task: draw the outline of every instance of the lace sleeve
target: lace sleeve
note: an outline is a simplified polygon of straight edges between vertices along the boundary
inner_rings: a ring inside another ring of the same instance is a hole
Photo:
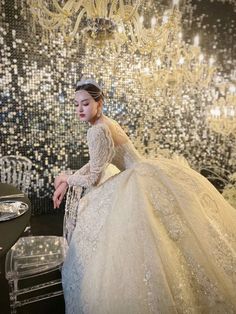
[[[87,137],[89,149],[89,155],[90,159],[87,168],[86,167],[87,173],[83,173],[79,171],[69,177],[67,182],[71,186],[81,186],[88,187],[92,185],[96,185],[99,179],[102,172],[112,160],[114,155],[114,145],[112,137],[109,129],[106,125],[102,124],[98,124],[90,128],[88,131]]]
[[[79,176],[77,175],[84,175],[88,173],[90,169],[89,163],[86,163],[85,165],[80,168],[80,169],[73,173],[73,175]]]

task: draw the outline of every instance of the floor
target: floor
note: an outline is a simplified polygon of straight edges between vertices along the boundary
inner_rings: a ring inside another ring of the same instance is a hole
[[[62,235],[63,211],[60,211],[51,213],[38,216],[31,217],[31,231],[32,235]],[[64,300],[62,296],[58,296],[60,297],[53,298],[39,302],[34,303],[30,305],[27,305],[18,309],[17,313],[22,314],[50,314],[64,314],[65,312]],[[0,314],[10,314],[9,304],[8,289],[8,285],[6,280],[4,276],[4,260],[1,260],[0,267],[1,267],[0,272]],[[60,276],[58,273],[56,276]]]

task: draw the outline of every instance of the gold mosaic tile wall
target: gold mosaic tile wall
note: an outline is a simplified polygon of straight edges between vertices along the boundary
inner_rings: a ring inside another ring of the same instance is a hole
[[[76,118],[73,103],[74,86],[82,74],[93,75],[104,85],[106,94],[105,113],[119,121],[124,127],[137,147],[141,152],[150,156],[158,156],[160,149],[166,149],[184,155],[192,166],[198,169],[200,165],[214,165],[226,169],[231,172],[235,171],[235,157],[232,152],[235,142],[233,137],[224,138],[208,130],[204,117],[204,111],[205,95],[199,95],[194,99],[190,99],[177,104],[173,101],[167,106],[162,106],[160,99],[156,101],[143,96],[143,91],[135,84],[133,74],[128,72],[132,65],[140,62],[140,55],[131,55],[124,51],[118,58],[107,54],[101,55],[98,50],[92,51],[76,43],[69,48],[62,43],[59,38],[50,44],[42,42],[40,34],[36,35],[32,32],[27,22],[20,13],[25,1],[4,1],[0,3],[0,116],[1,132],[0,155],[18,154],[28,157],[33,163],[31,194],[33,199],[37,200],[34,210],[35,214],[50,210],[51,203],[44,200],[51,197],[53,190],[53,181],[55,174],[62,170],[79,168],[88,158],[88,152],[86,142],[86,134],[87,126],[80,123]],[[114,72],[114,63],[116,68]]]

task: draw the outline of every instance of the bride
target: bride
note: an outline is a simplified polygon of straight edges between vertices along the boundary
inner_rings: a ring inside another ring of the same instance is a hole
[[[63,285],[67,314],[87,313],[92,314],[135,314],[156,313],[161,314],[184,313],[236,313],[236,212],[204,177],[187,166],[173,160],[160,157],[155,160],[147,160],[139,154],[119,124],[102,114],[103,94],[101,89],[95,81],[88,79],[79,82],[76,89],[75,97],[76,111],[81,121],[89,122],[91,126],[87,134],[90,159],[88,163],[72,175],[61,174],[55,180],[54,207],[59,206],[69,186],[85,187],[87,191],[78,204],[77,213],[77,222],[72,236],[62,272]],[[110,163],[115,165],[120,171],[101,183]]]

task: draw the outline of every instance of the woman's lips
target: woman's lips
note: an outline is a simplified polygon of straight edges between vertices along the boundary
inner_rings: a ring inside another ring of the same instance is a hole
[[[80,114],[80,117],[85,117],[85,114]]]

